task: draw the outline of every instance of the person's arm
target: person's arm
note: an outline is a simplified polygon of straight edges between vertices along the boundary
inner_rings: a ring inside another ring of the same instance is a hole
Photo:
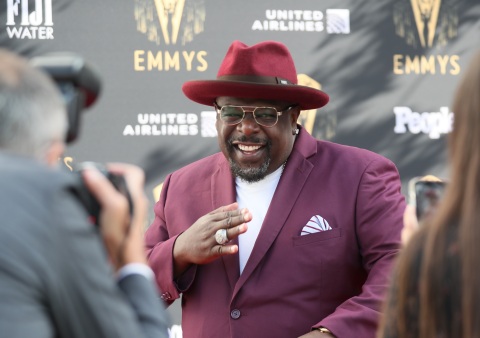
[[[169,305],[191,286],[195,277],[197,266],[203,264],[207,264],[222,256],[236,254],[238,250],[238,245],[231,243],[220,245],[215,241],[215,232],[220,229],[226,229],[228,239],[232,240],[247,231],[247,224],[253,217],[247,209],[238,209],[238,204],[234,203],[220,207],[200,217],[192,224],[174,224],[178,218],[173,215],[165,216],[165,205],[167,204],[168,192],[171,188],[172,175],[169,175],[163,184],[161,196],[154,209],[155,213],[155,219],[146,232],[145,237],[148,261],[155,273],[157,283],[162,292],[162,298]],[[181,209],[177,212],[188,212],[188,204]],[[167,217],[171,220],[167,225]]]
[[[148,201],[143,191],[144,183],[144,174],[142,170],[136,166],[116,163],[108,165],[108,170],[124,177],[133,203],[133,214],[130,218],[128,202],[126,198],[114,188],[102,174],[97,170],[93,168],[87,169],[83,172],[85,183],[89,189],[98,201],[101,207],[101,212],[99,216],[99,220],[100,224],[99,228],[112,264],[115,270],[117,270],[128,264],[141,264],[148,265],[144,251],[143,230],[146,219]]]
[[[160,199],[156,203],[154,208],[155,218],[153,222],[148,228],[145,235],[146,252],[149,264],[155,273],[156,282],[162,293],[162,298],[168,306],[176,299],[179,298],[182,290],[179,290],[175,282],[174,269],[173,246],[179,234],[170,235],[167,226],[165,218],[165,206],[170,183],[171,175],[168,175],[163,184]],[[194,278],[196,270],[194,265],[189,271],[189,275],[183,277],[185,285],[190,285]]]
[[[345,301],[333,313],[317,323],[314,327],[324,327],[331,331],[334,336],[341,337],[374,337],[380,317],[380,310],[390,279],[391,267],[400,248],[400,236],[403,224],[402,219],[406,201],[401,193],[401,186],[398,173],[394,165],[389,160],[377,159],[368,164],[358,187],[356,207],[356,231],[364,268],[369,273],[360,294]],[[312,331],[307,337],[313,337],[318,332]]]
[[[87,169],[84,175],[85,183],[101,205],[100,230],[109,259],[115,271],[120,271],[131,266],[143,267],[143,269],[132,269],[120,277],[117,285],[104,257],[100,260],[101,247],[97,248],[98,241],[87,240],[87,236],[67,236],[72,240],[70,251],[78,251],[71,256],[82,260],[74,260],[76,271],[84,271],[75,286],[89,309],[81,316],[85,325],[91,328],[98,328],[98,332],[89,336],[122,337],[168,337],[168,318],[162,306],[152,276],[148,276],[148,268],[144,251],[143,228],[146,216],[147,200],[143,192],[143,172],[138,168],[130,165],[116,164],[108,166],[110,170],[125,177],[134,205],[134,216],[130,219],[127,200],[97,171]],[[66,209],[75,212],[73,207],[59,210],[60,215]],[[57,218],[65,220],[67,216],[62,217]]]

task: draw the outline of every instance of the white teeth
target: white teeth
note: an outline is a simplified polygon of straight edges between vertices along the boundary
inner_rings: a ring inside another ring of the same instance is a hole
[[[240,150],[249,152],[251,151],[255,151],[261,148],[261,146],[248,146],[240,144],[238,146]]]

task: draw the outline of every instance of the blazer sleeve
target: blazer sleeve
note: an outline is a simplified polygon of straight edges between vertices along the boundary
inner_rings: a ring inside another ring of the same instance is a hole
[[[130,274],[120,280],[118,284],[135,314],[141,326],[145,337],[167,338],[168,334],[169,318],[160,303],[159,296],[155,284],[149,279],[142,275],[136,274]]]
[[[52,312],[56,318],[60,332],[59,336],[66,337],[119,337],[129,338],[133,337],[158,338],[168,337],[168,318],[155,286],[154,282],[141,275],[131,275],[126,277],[117,284],[111,268],[107,261],[102,241],[98,235],[96,229],[85,221],[85,214],[74,200],[68,196],[61,196],[54,204],[52,216],[52,222],[56,223],[57,238],[55,242],[57,257],[53,263],[60,272],[62,282],[69,286],[62,298],[56,299],[52,306]],[[52,281],[52,287],[64,287]]]
[[[357,190],[356,209],[356,223],[355,228],[363,266],[368,275],[360,294],[345,301],[331,314],[315,325],[315,327],[322,326],[326,327],[338,337],[374,337],[380,318],[381,306],[387,290],[392,266],[400,247],[401,230],[403,226],[403,212],[405,208],[405,199],[401,192],[401,185],[397,169],[391,161],[381,158],[370,162],[364,171]]]
[[[145,238],[148,262],[155,274],[157,284],[161,292],[161,297],[169,306],[175,299],[179,298],[181,293],[187,290],[192,284],[196,274],[196,265],[191,266],[179,279],[174,280],[173,263],[173,247],[177,238],[182,233],[169,233],[166,224],[167,222],[165,213],[165,209],[169,187],[171,182],[171,174],[164,181],[160,198],[154,207],[155,217],[153,222],[146,231]]]

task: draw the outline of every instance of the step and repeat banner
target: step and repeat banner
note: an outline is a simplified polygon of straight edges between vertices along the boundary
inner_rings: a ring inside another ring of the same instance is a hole
[[[480,48],[480,0],[391,0],[371,1],[265,0],[261,1],[193,0],[0,0],[0,44],[29,58],[51,52],[64,51],[78,53],[97,71],[102,80],[101,94],[94,106],[82,112],[80,136],[68,149],[63,160],[67,166],[87,160],[101,162],[120,161],[138,164],[146,170],[147,190],[153,205],[167,174],[189,163],[218,151],[214,108],[193,103],[184,97],[180,87],[186,80],[215,78],[220,64],[232,40],[239,40],[249,45],[266,40],[277,40],[288,46],[295,61],[301,84],[320,88],[330,95],[330,103],[322,109],[302,112],[301,122],[309,132],[317,138],[369,149],[390,158],[399,168],[406,197],[408,180],[429,173],[443,178],[449,175],[445,155],[446,136],[452,130],[454,113],[450,108],[455,88],[473,54]],[[172,306],[174,323],[180,322],[179,309]],[[181,336],[176,326],[173,334]]]

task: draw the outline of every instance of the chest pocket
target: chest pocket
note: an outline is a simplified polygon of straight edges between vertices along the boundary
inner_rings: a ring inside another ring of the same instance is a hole
[[[333,228],[333,229],[306,235],[293,237],[293,245],[296,246],[308,245],[317,243],[320,244],[319,242],[328,241],[337,238],[341,237],[342,233],[342,228]]]

